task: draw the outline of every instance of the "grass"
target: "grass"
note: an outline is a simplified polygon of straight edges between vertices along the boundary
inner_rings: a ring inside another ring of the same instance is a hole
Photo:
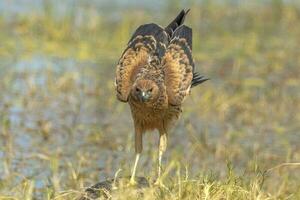
[[[292,4],[281,4],[276,1],[264,4],[236,5],[209,3],[198,4],[190,1],[192,9],[186,22],[194,29],[194,43],[193,52],[198,71],[210,78],[210,81],[194,89],[184,105],[184,112],[176,127],[170,135],[170,142],[164,160],[164,181],[167,189],[151,187],[144,191],[143,199],[215,199],[300,199],[299,163],[300,159],[299,133],[300,109],[300,54],[298,46],[300,42],[300,9]],[[10,19],[0,16],[0,73],[0,199],[72,199],[82,192],[84,188],[107,178],[113,178],[118,169],[122,169],[120,176],[128,176],[134,159],[133,142],[133,129],[128,106],[116,100],[113,86],[115,65],[133,30],[140,24],[154,21],[165,25],[176,13],[182,5],[169,3],[162,13],[155,16],[149,11],[138,9],[124,10],[113,17],[115,13],[105,16],[92,9],[83,9],[84,22],[77,23],[78,17],[72,9],[64,16],[57,18],[49,6],[45,7],[41,14],[19,15]],[[151,180],[156,178],[157,143],[158,135],[150,133],[145,135],[144,142],[145,147],[138,170],[138,175],[145,176]],[[133,195],[138,195],[135,190],[129,189],[116,194],[118,199],[131,199]]]

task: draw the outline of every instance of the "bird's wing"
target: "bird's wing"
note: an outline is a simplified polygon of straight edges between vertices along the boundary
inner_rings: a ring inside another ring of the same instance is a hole
[[[168,99],[169,104],[174,105],[179,105],[183,102],[184,98],[188,95],[191,87],[193,78],[194,64],[192,56],[192,29],[184,25],[179,26],[173,34],[172,39],[162,60],[163,67],[165,76],[165,83],[167,91]]]
[[[166,46],[168,42],[168,36],[164,29],[156,24],[149,24],[141,25],[135,32],[128,43],[127,47],[123,53],[118,63],[116,73],[116,83],[117,97],[120,101],[127,102],[131,87],[135,80],[136,76],[143,67],[155,57],[159,59],[164,55],[166,50]]]
[[[165,26],[165,31],[166,31],[170,38],[171,39],[173,35],[173,34],[177,28],[183,24],[185,20],[185,18],[189,12],[191,10],[189,9],[183,9],[170,24],[166,27]]]

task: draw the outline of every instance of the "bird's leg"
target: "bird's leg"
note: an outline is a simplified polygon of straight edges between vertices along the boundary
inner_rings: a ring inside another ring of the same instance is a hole
[[[130,183],[131,185],[135,185],[136,183],[135,178],[137,166],[140,156],[140,155],[142,151],[142,132],[140,131],[136,128],[135,131],[135,147],[136,157],[134,165],[132,172],[131,178],[130,179]]]
[[[131,185],[135,185],[136,184],[135,177],[137,166],[140,156],[140,153],[137,153],[136,156],[134,166],[132,172],[131,178],[130,179],[130,183]]]
[[[159,144],[159,149],[158,166],[158,177],[155,183],[156,184],[161,184],[161,179],[162,163],[162,158],[163,154],[166,150],[167,144],[167,135],[165,133],[163,134],[160,133]]]

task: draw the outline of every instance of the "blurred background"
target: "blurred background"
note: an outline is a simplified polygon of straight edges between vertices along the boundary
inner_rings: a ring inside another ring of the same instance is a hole
[[[193,28],[193,53],[197,70],[211,80],[192,90],[192,94],[185,102],[183,108],[184,112],[176,127],[170,135],[168,150],[164,158],[165,166],[175,162],[176,167],[170,167],[170,174],[178,173],[187,174],[189,178],[209,177],[214,180],[221,181],[228,176],[229,171],[249,181],[282,162],[300,162],[300,1],[276,0],[254,1],[230,0],[226,1],[216,0],[155,1],[139,0],[128,1],[114,0],[68,0],[64,1],[52,0],[1,0],[0,5],[0,199],[7,197],[18,199],[35,197],[37,199],[52,199],[61,191],[79,190],[106,178],[112,178],[118,169],[122,169],[121,175],[128,176],[134,159],[133,126],[128,105],[116,100],[114,88],[114,73],[116,64],[131,35],[140,24],[152,22],[167,25],[178,13],[182,8],[192,8],[185,23]],[[285,168],[281,170],[275,170],[263,178],[262,190],[267,194],[280,198],[300,196],[300,177],[299,168]],[[138,169],[138,175],[150,177],[155,177],[157,153],[158,133],[149,133],[144,136],[144,151]]]

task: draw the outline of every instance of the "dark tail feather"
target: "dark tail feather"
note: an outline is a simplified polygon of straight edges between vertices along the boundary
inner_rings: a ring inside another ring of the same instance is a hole
[[[183,9],[178,15],[165,29],[165,30],[171,39],[173,33],[176,29],[178,27],[183,24],[186,16],[190,10],[191,9]]]
[[[195,72],[194,71],[193,76],[191,87],[194,87],[208,80],[210,79],[203,77],[205,76],[201,76],[199,73]]]

